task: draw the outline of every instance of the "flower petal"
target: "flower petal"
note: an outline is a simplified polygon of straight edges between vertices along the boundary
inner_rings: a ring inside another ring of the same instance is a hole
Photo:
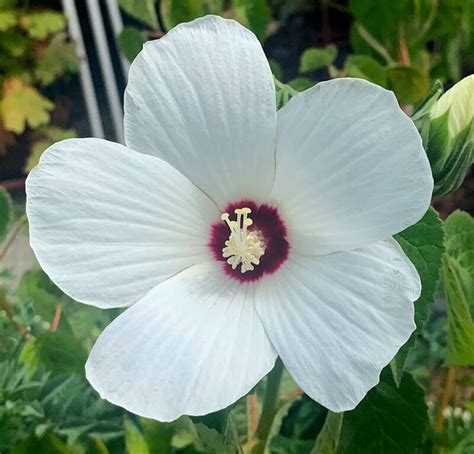
[[[132,64],[125,96],[125,135],[127,144],[135,150],[162,158],[179,170],[211,197],[222,208],[231,201],[249,198],[264,201],[270,192],[274,177],[274,150],[276,123],[275,91],[271,71],[260,44],[253,34],[233,20],[227,20],[214,16],[208,16],[176,27],[162,38],[148,43]]]
[[[279,112],[277,140],[277,165],[275,186],[272,197],[279,205],[289,231],[289,241],[293,249],[306,254],[322,254],[359,248],[379,240],[383,240],[417,222],[429,207],[433,186],[431,171],[420,137],[413,123],[400,109],[393,93],[368,82],[357,79],[339,79],[317,84],[314,88],[297,95]]]
[[[101,307],[115,307],[131,305],[153,287],[172,275],[189,266],[210,259],[207,244],[210,226],[218,215],[217,209],[210,199],[170,165],[159,159],[132,151],[121,145],[98,139],[65,140],[54,145],[43,154],[39,165],[30,174],[27,181],[27,210],[30,226],[30,241],[41,266],[54,282],[66,293],[81,302]]]
[[[86,376],[94,388],[107,400],[137,414],[162,421],[171,421],[182,415],[203,415],[226,407],[251,390],[261,378],[269,372],[274,365],[276,354],[255,311],[253,287],[222,279],[222,273],[217,262],[208,262],[191,267],[153,289],[135,305],[126,311],[109,325],[99,337],[86,364]]]
[[[371,388],[378,383],[380,373],[406,341],[415,328],[413,302],[420,296],[421,286],[418,274],[397,243],[391,239],[357,250],[313,257],[294,254],[288,263],[276,275],[262,281],[256,292],[257,309],[270,339],[290,373],[302,389],[311,397],[333,411],[345,411],[354,408]]]

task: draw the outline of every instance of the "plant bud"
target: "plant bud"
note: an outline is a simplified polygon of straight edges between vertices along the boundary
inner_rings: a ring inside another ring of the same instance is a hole
[[[442,95],[441,84],[437,83],[428,95],[417,108],[412,118],[422,137],[424,146],[430,162],[435,183],[433,196],[442,196],[452,194],[462,183],[473,161],[474,155],[474,75],[470,75],[459,82]]]

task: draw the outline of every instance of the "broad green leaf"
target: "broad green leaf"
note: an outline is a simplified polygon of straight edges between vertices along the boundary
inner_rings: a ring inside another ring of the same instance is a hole
[[[20,17],[19,22],[20,26],[33,38],[38,39],[45,39],[49,34],[58,32],[64,30],[66,23],[66,19],[64,15],[58,12],[52,11],[39,11],[37,12],[32,12]]]
[[[118,41],[121,49],[128,61],[132,62],[136,57],[141,50],[142,50],[143,46],[147,39],[146,34],[137,28],[128,26],[124,28],[118,37]]]
[[[311,48],[304,51],[301,57],[299,71],[303,73],[312,71],[331,65],[334,61],[337,55],[337,49],[335,45],[330,45],[325,48]]]
[[[421,100],[427,93],[430,87],[430,83],[427,74],[417,68],[408,66],[399,65],[395,65],[387,68],[385,71],[388,87],[395,92],[398,100],[401,105],[411,104]]]
[[[439,277],[442,255],[444,248],[444,234],[441,222],[435,210],[431,207],[419,222],[396,235],[395,238],[416,268],[421,280],[422,288],[421,296],[415,303],[415,320],[418,330],[420,330],[428,317],[433,303],[434,295]]]
[[[444,246],[444,234],[441,222],[435,210],[430,208],[423,218],[417,223],[395,236],[396,239],[417,270],[421,280],[422,288],[421,295],[415,303],[415,319],[418,334],[421,330],[430,313],[434,300],[434,295],[439,277]],[[417,334],[413,334],[407,342],[400,350],[390,364],[395,382],[399,384],[402,376],[409,351],[415,344]]]
[[[174,429],[173,423],[164,423],[145,418],[141,418],[141,424],[143,428],[144,437],[150,453],[155,454],[167,454],[171,451],[171,446]]]
[[[153,28],[154,29],[158,29],[158,17],[157,19],[155,0],[119,0],[119,4],[122,9],[129,15],[134,18]]]
[[[79,340],[72,336],[58,331],[59,332],[45,332],[39,335],[35,342],[36,352],[39,362],[45,366],[47,370],[55,374],[70,372],[74,372],[80,374],[84,374],[84,366],[87,359],[87,353]]]
[[[10,196],[8,192],[2,187],[0,187],[0,245],[5,237],[8,229],[9,224],[12,218],[12,204]]]
[[[0,32],[6,31],[16,25],[17,21],[17,15],[15,11],[13,10],[8,10],[6,11],[0,11]]]
[[[474,326],[471,311],[474,311],[474,219],[467,213],[460,211],[454,211],[445,222],[446,240],[446,252],[443,262],[443,283],[447,301],[448,325],[448,354],[447,363],[451,365],[462,366],[474,365]]]
[[[344,413],[334,413],[329,411],[328,413],[323,427],[317,438],[316,443],[310,454],[337,454]]]
[[[48,85],[65,74],[78,72],[79,62],[76,52],[74,43],[69,41],[65,33],[61,33],[54,36],[46,47],[42,48],[39,52],[36,69],[34,70],[35,76],[42,85]]]
[[[149,454],[148,446],[142,433],[130,419],[126,418],[124,422],[125,440],[126,449],[129,454]]]
[[[199,0],[162,0],[160,3],[160,10],[166,27],[169,29],[182,22],[188,22],[204,15],[207,11],[204,10],[204,4]]]
[[[369,81],[384,87],[386,86],[386,78],[383,66],[371,57],[363,55],[353,55],[346,58],[344,69],[348,76],[353,77],[361,78]]]
[[[270,8],[267,0],[236,0],[234,6],[239,10],[244,17],[244,24],[253,31],[259,40],[262,42],[266,35],[267,29],[272,17]]]
[[[312,87],[315,83],[311,80],[306,78],[296,78],[288,82],[288,85],[297,91],[303,91],[307,89]]]
[[[415,453],[421,444],[429,422],[423,391],[408,373],[403,376],[399,387],[395,384],[389,370],[385,369],[382,374],[382,380],[375,388],[371,390],[358,406],[353,410],[345,413],[342,425],[340,439],[337,454],[402,454]]]
[[[2,116],[5,129],[19,134],[23,132],[28,125],[33,129],[50,121],[50,111],[54,109],[54,104],[49,100],[40,94],[35,88],[28,84],[18,77],[13,77],[4,81],[3,92],[3,99],[1,116]]]

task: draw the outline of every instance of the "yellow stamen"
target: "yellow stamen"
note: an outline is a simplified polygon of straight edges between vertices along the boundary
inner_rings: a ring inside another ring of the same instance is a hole
[[[228,213],[223,213],[220,218],[226,222],[231,232],[229,238],[225,243],[225,247],[222,250],[223,257],[227,258],[227,262],[235,270],[240,264],[242,273],[253,270],[255,265],[259,265],[260,259],[265,254],[265,246],[261,234],[256,231],[248,231],[248,228],[253,224],[253,220],[249,216],[251,209],[246,207],[234,210],[238,220],[232,221]]]

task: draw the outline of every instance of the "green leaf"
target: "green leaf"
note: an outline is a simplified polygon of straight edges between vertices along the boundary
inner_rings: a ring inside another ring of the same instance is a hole
[[[430,85],[429,79],[426,73],[417,68],[408,66],[398,65],[388,67],[385,71],[388,85],[388,88],[394,91],[400,104],[403,105],[414,103],[421,100],[428,92]]]
[[[74,43],[69,41],[65,33],[59,33],[52,38],[48,45],[40,50],[38,54],[38,59],[37,66],[34,72],[35,76],[42,85],[49,85],[57,79],[63,76],[67,73],[77,73],[79,66],[79,61],[76,55],[76,51]]]
[[[50,121],[50,112],[54,108],[54,104],[49,100],[43,96],[33,87],[17,77],[12,77],[4,82],[2,109],[1,115],[5,129],[19,134],[23,132],[28,124],[33,129]]]
[[[422,288],[421,296],[415,303],[415,320],[418,330],[421,330],[430,312],[434,298],[434,294],[439,277],[442,255],[444,248],[444,234],[441,222],[435,210],[431,207],[419,222],[396,235],[395,238],[416,268],[421,280]]]
[[[55,308],[61,294],[60,290],[51,282],[46,274],[40,269],[28,271],[23,275],[18,288],[18,296],[23,303],[30,301],[33,305],[34,311],[44,320],[50,322],[54,316]]]
[[[289,85],[284,84],[274,77],[276,96],[276,102],[277,110],[281,109],[291,98],[293,96],[298,92]]]
[[[387,82],[383,66],[372,57],[361,55],[353,55],[346,58],[344,69],[348,76],[364,79],[379,85],[385,87]]]
[[[162,0],[160,3],[160,9],[166,27],[169,29],[182,22],[188,22],[205,14],[203,2],[196,0]]]
[[[469,214],[461,211],[456,211],[450,215],[445,224],[446,238],[446,252],[443,262],[443,281],[448,307],[448,354],[447,363],[452,366],[465,366],[474,365],[474,326],[471,313],[474,309],[474,220]]]
[[[222,434],[216,430],[208,427],[201,423],[195,425],[199,440],[197,446],[200,452],[204,452],[208,454],[237,454],[238,451],[236,447],[231,445],[227,444]]]
[[[74,372],[78,374],[84,374],[84,366],[87,359],[87,353],[81,343],[77,339],[70,335],[59,332],[45,332],[39,335],[36,340],[36,353],[41,364],[43,364],[47,370],[55,374],[70,372]]]
[[[66,19],[64,15],[58,12],[52,11],[41,11],[37,12],[32,12],[20,17],[19,24],[32,38],[39,39],[45,39],[49,34],[58,32],[64,30],[66,23]]]
[[[297,91],[303,91],[307,89],[312,87],[315,83],[311,80],[306,78],[296,78],[288,82],[288,85]]]
[[[126,418],[124,421],[125,441],[126,449],[129,454],[149,454],[148,446],[142,433],[130,419]]]
[[[6,31],[16,25],[17,21],[17,15],[15,11],[13,10],[8,10],[6,11],[0,11],[0,32]]]
[[[5,237],[8,230],[8,226],[12,219],[12,209],[11,211],[12,205],[11,198],[8,192],[2,187],[0,187],[0,244]]]
[[[344,413],[334,413],[330,411],[328,413],[323,427],[317,438],[316,443],[310,454],[335,454],[338,452],[338,448]]]
[[[282,75],[282,70],[280,65],[277,61],[273,59],[269,59],[268,62],[273,75],[276,79],[281,79]]]
[[[138,54],[142,49],[145,42],[146,42],[147,38],[146,34],[140,30],[134,27],[125,27],[122,31],[118,37],[118,41],[121,49],[126,58],[131,62],[135,59]]]
[[[158,20],[156,12],[155,0],[119,0],[119,4],[122,9],[129,15],[135,19],[142,22],[147,25],[154,29],[158,29]]]
[[[421,444],[429,421],[423,391],[409,374],[403,375],[399,388],[394,382],[389,370],[385,369],[382,374],[382,380],[375,388],[371,390],[359,405],[355,409],[344,414],[338,450],[338,454],[396,454],[415,453]]]
[[[235,0],[235,8],[240,9],[246,20],[244,20],[246,26],[252,30],[260,41],[263,41],[266,35],[267,29],[272,17],[270,8],[267,0]]]
[[[312,71],[331,65],[334,61],[337,55],[337,47],[333,45],[330,45],[324,48],[311,48],[304,51],[301,57],[299,71],[303,73]]]

